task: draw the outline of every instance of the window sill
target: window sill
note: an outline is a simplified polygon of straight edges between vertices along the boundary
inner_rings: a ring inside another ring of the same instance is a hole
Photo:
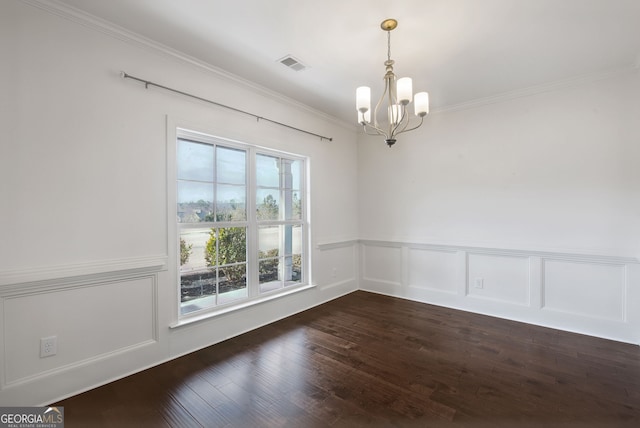
[[[264,303],[270,301],[316,287],[314,284],[309,284],[295,287],[282,292],[276,293],[247,300],[240,303],[231,305],[218,309],[209,310],[203,313],[197,314],[190,316],[186,316],[180,319],[175,323],[170,325],[169,328],[173,329],[188,325],[219,316]]]

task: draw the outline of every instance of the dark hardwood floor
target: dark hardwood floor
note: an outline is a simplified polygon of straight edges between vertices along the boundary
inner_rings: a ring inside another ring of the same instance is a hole
[[[66,427],[370,427],[640,427],[640,347],[631,345],[413,302],[359,291],[302,313],[121,380],[57,403],[65,408]]]

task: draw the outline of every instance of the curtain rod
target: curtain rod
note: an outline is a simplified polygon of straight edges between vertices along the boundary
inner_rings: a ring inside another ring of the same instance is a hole
[[[143,83],[148,90],[149,85],[192,98],[237,112],[243,114],[251,116],[257,119],[258,122],[262,120],[300,132],[320,138],[321,141],[324,140],[332,141],[332,137],[327,137],[298,128],[267,118],[239,109],[216,102],[208,99],[175,89],[146,80],[130,75],[122,70],[120,74],[123,79],[131,79]]]

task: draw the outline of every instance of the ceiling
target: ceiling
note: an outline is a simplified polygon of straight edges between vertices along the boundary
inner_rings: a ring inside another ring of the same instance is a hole
[[[57,0],[69,5],[289,97],[346,122],[356,123],[355,88],[362,85],[371,86],[373,99],[380,96],[387,50],[386,34],[379,26],[384,18],[398,19],[398,28],[391,33],[391,54],[398,77],[408,76],[414,79],[414,91],[429,91],[432,108],[444,108],[585,75],[600,74],[640,65],[640,0],[242,0]],[[278,61],[290,54],[309,68],[295,72]]]

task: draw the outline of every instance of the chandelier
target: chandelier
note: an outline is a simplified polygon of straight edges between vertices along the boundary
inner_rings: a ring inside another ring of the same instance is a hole
[[[358,113],[358,122],[363,126],[364,132],[368,135],[378,135],[384,137],[389,148],[396,142],[396,138],[399,134],[416,129],[422,125],[424,118],[429,112],[429,97],[427,92],[420,92],[412,95],[412,79],[407,77],[397,79],[393,71],[394,62],[391,58],[390,32],[397,27],[397,21],[393,19],[386,19],[381,24],[381,29],[387,32],[387,59],[384,63],[386,70],[384,77],[384,92],[377,103],[373,112],[373,123],[371,119],[371,87],[364,86],[358,87],[356,91],[356,105]],[[413,123],[410,128],[410,119],[407,106],[412,102],[413,96],[415,115],[420,118],[419,123]],[[387,120],[381,124],[378,120],[378,110],[387,111]]]

